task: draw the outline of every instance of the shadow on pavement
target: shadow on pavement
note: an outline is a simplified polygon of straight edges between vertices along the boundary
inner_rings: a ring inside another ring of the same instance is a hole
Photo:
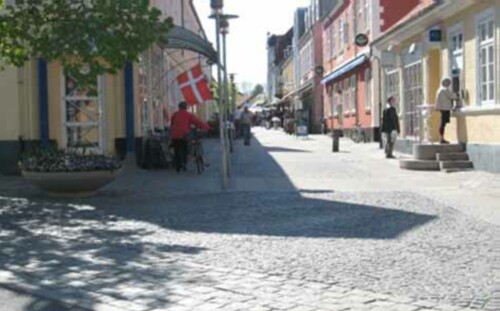
[[[6,193],[7,197],[0,197],[0,271],[12,271],[17,279],[38,289],[50,288],[67,297],[87,301],[91,308],[100,293],[121,300],[133,300],[138,294],[130,288],[142,290],[140,297],[157,302],[147,306],[153,308],[168,304],[168,290],[147,288],[151,282],[161,281],[167,289],[170,281],[205,283],[217,282],[210,279],[191,279],[183,273],[182,258],[194,257],[207,249],[185,245],[178,245],[165,242],[165,237],[185,232],[238,235],[321,238],[394,239],[406,232],[432,221],[436,216],[414,213],[396,209],[305,197],[301,194],[322,194],[332,192],[328,190],[296,190],[285,172],[269,154],[273,150],[285,151],[276,147],[264,147],[254,138],[250,147],[244,147],[237,142],[234,172],[236,178],[255,177],[258,184],[276,180],[280,182],[284,191],[215,193],[211,192],[200,194],[198,189],[204,189],[204,184],[215,180],[201,176],[184,176],[136,171],[124,175],[127,180],[119,181],[93,198],[73,200],[57,200],[45,198],[27,188],[25,198],[17,199]],[[179,192],[165,188],[175,184]],[[213,158],[209,162],[218,163],[219,159]],[[292,148],[289,152],[304,152]],[[15,193],[19,194],[24,191],[17,189]],[[30,311],[42,311],[33,307]]]
[[[299,153],[310,153],[310,152],[305,150],[288,148],[278,147],[268,147],[264,149],[267,150],[265,151],[272,153],[284,152]]]

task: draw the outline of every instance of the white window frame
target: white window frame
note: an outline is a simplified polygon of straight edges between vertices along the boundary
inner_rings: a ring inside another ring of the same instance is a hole
[[[336,45],[337,35],[335,27],[335,23],[332,23],[331,28],[332,38],[331,43],[332,57],[335,58],[336,58],[337,54],[338,54],[336,49]]]
[[[328,29],[323,33],[325,33],[325,37],[324,52],[325,57],[328,62],[332,57],[331,44],[331,33],[330,28],[326,28]]]
[[[400,89],[402,81],[401,82],[400,75],[401,69],[395,68],[396,69],[387,70],[385,73],[385,93],[386,101],[390,96],[394,96],[396,100],[395,107],[400,115],[402,111],[401,102],[400,98],[402,97],[400,93]],[[391,82],[397,79],[397,84]]]
[[[349,91],[351,95],[350,102],[351,109],[350,110],[351,114],[356,114],[357,110],[357,104],[356,106],[357,100],[357,91],[356,93],[357,87],[357,76],[358,75],[354,74],[350,76],[349,81]]]
[[[461,54],[462,58],[462,69],[464,68],[465,60],[465,47],[464,49],[465,43],[465,37],[464,28],[462,23],[459,23],[448,28],[447,32],[448,44],[448,52],[449,50],[448,57],[449,61],[448,72],[450,77],[452,76],[453,62],[454,58]],[[453,42],[452,38],[457,35],[458,35],[461,34],[463,39],[462,44],[461,50],[458,52],[454,52]]]
[[[367,33],[371,28],[371,7],[372,9],[371,1],[373,0],[364,0],[364,22]]]
[[[365,88],[365,112],[370,112],[371,110],[372,97],[373,93],[372,86],[372,71],[371,67],[367,67],[364,72]]]
[[[495,52],[496,46],[497,35],[496,34],[496,21],[495,6],[484,11],[476,16],[475,21],[476,49],[476,78],[476,90],[478,90],[476,95],[477,105],[481,107],[486,107],[486,108],[499,104],[496,102],[497,98],[497,90],[495,87],[496,83],[495,82],[498,77],[496,77],[496,73],[497,65],[499,60],[497,56],[498,53],[494,53],[493,66],[493,99],[484,101],[482,99],[482,91],[481,52],[481,48],[485,47],[493,46],[493,51]],[[481,42],[481,37],[479,31],[479,26],[493,20],[493,38],[485,43]]]
[[[92,96],[66,96],[66,83],[64,70],[61,70],[60,75],[60,89],[61,99],[60,103],[61,131],[62,147],[67,150],[68,146],[68,136],[67,127],[75,127],[79,126],[83,128],[97,126],[99,139],[98,146],[97,148],[86,148],[86,151],[94,153],[102,154],[107,152],[107,146],[106,135],[107,131],[106,126],[106,115],[105,95],[104,93],[106,89],[105,84],[105,77],[101,76],[97,76],[97,88],[98,94],[96,97]],[[93,99],[96,101],[99,111],[97,112],[98,118],[97,122],[67,122],[67,101],[70,100],[91,100]]]
[[[344,51],[344,42],[345,38],[344,31],[345,33],[344,17],[341,17],[339,21],[339,45],[340,53],[341,55]]]
[[[350,89],[349,91],[350,85],[350,77],[349,77],[342,79],[342,85],[343,105],[343,109],[344,115],[349,115],[350,113]]]
[[[350,31],[349,24],[349,15],[347,11],[344,20],[345,21],[344,26],[345,27],[344,34],[344,43],[347,49],[349,49],[350,45],[349,42],[350,36],[349,29]]]
[[[364,31],[365,21],[363,14],[364,2],[364,0],[357,0],[356,4],[357,6],[357,23],[356,28],[357,26],[356,33],[358,34],[363,32]]]

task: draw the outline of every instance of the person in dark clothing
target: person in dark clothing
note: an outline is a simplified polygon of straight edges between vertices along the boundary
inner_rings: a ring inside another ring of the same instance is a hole
[[[394,106],[395,98],[391,96],[387,101],[387,105],[383,112],[382,128],[382,132],[385,136],[386,140],[385,150],[386,158],[394,158],[393,153],[393,149],[397,136],[400,132],[400,128],[399,119],[397,112]]]

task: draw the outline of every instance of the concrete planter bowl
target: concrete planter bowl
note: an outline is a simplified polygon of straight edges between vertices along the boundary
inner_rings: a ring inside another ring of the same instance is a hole
[[[85,197],[95,195],[97,191],[115,180],[120,171],[121,170],[107,171],[101,170],[81,172],[35,172],[22,170],[23,177],[32,184],[45,191],[46,191],[49,196],[58,197]]]

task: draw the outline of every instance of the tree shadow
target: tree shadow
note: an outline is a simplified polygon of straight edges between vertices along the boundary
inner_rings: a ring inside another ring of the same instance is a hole
[[[20,285],[28,284],[30,294],[60,301],[70,304],[77,301],[85,303],[85,307],[91,309],[104,296],[111,297],[116,301],[133,301],[138,298],[146,300],[149,308],[160,308],[169,304],[169,281],[174,279],[182,284],[183,266],[171,257],[194,256],[207,249],[161,242],[155,234],[157,227],[145,224],[127,224],[127,220],[89,207],[81,208],[77,205],[52,201],[33,201],[0,197],[0,272],[7,271],[12,273],[11,277],[0,276],[0,285],[15,288]],[[24,309],[28,311],[57,310],[50,301],[35,300]],[[164,286],[146,290],[152,282],[164,282]],[[212,280],[193,280],[202,284]],[[139,291],[126,291],[131,288],[144,289]],[[190,278],[184,282],[194,282]]]

